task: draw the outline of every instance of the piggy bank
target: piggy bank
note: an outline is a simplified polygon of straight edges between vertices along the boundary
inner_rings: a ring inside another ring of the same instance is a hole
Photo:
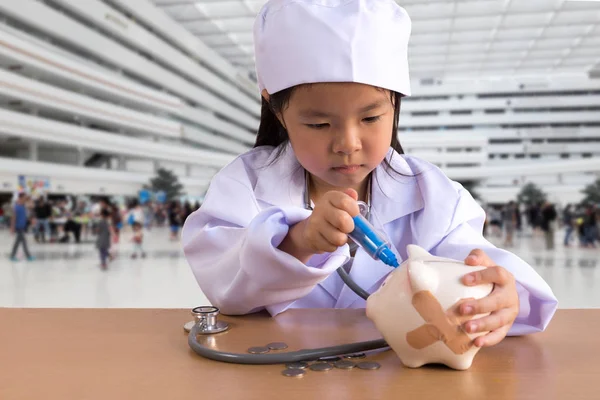
[[[475,338],[486,333],[468,334],[462,327],[465,322],[471,319],[479,318],[488,314],[464,316],[460,314],[459,307],[465,300],[483,298],[493,290],[493,284],[484,284],[476,286],[465,286],[460,280],[465,274],[486,268],[469,266],[460,261],[433,256],[425,250],[415,245],[409,245],[407,249],[408,259],[399,267],[389,275],[380,288],[368,298],[366,309],[367,315],[405,366],[415,368],[431,363],[443,364],[453,369],[464,370],[469,368],[479,349],[473,342]]]

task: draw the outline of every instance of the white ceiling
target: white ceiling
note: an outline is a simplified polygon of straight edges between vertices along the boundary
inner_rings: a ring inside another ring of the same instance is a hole
[[[600,1],[552,0],[405,0],[397,2],[406,9],[414,22],[409,51],[411,74],[413,78],[492,77],[544,74],[548,75],[570,73],[582,74],[600,66]],[[254,69],[252,28],[255,17],[265,0],[151,0],[173,18],[236,66],[249,71]]]

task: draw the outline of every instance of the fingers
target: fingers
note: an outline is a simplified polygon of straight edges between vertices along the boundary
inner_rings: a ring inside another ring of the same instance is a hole
[[[507,325],[493,331],[485,335],[478,337],[474,340],[474,345],[478,347],[489,347],[497,344],[501,342],[506,336],[510,328],[511,327]]]
[[[485,269],[464,275],[461,280],[464,285],[473,286],[484,284],[496,284],[502,286],[514,283],[514,277],[512,274],[502,267],[497,266],[493,266]]]
[[[352,197],[346,193],[338,192],[330,192],[329,200],[330,204],[336,208],[344,211],[352,217],[357,216],[360,212],[357,201]]]
[[[460,304],[459,313],[461,315],[476,315],[499,311],[500,309],[509,308],[517,310],[519,309],[519,298],[517,292],[511,287],[496,286],[492,292],[488,296],[475,300],[468,300]]]
[[[337,250],[337,248],[346,244],[348,240],[348,236],[334,227],[326,223],[314,230],[310,229],[307,233],[308,242],[311,249],[320,253],[327,252],[333,252]]]
[[[496,265],[483,250],[479,249],[475,249],[470,252],[469,256],[465,260],[465,264],[472,266],[482,266],[491,267]]]
[[[344,189],[344,193],[351,197],[352,198],[356,201],[358,201],[358,194],[356,190],[350,188],[345,190]]]
[[[505,307],[503,296],[493,293],[481,299],[466,302],[460,306],[460,315],[474,315],[490,313]]]
[[[347,212],[337,209],[332,210],[332,211],[325,215],[325,220],[333,227],[342,232],[347,234],[352,232],[354,229],[354,222],[352,218]]]
[[[510,327],[516,316],[514,310],[509,308],[504,308],[490,314],[488,316],[466,322],[463,326],[466,332],[470,333],[491,332],[509,324]]]
[[[337,248],[346,244],[348,240],[348,235],[342,232],[335,227],[331,225],[326,225],[321,228],[320,232],[323,236],[329,243]]]
[[[319,239],[319,243],[318,243],[314,246],[320,251],[318,252],[322,254],[324,252],[331,253],[337,250],[338,246],[337,247],[334,243],[333,245],[330,240],[321,232],[320,231],[318,235]]]

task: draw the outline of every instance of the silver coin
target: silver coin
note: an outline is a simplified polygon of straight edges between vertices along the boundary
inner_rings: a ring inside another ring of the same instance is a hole
[[[287,368],[282,371],[282,375],[286,376],[287,377],[302,377],[306,372],[305,370],[301,369]]]
[[[341,358],[336,356],[332,356],[330,357],[323,357],[318,359],[317,361],[324,362],[336,362],[341,360]]]
[[[267,348],[271,350],[283,350],[288,348],[288,346],[286,343],[280,342],[274,342],[266,345]]]
[[[359,369],[368,370],[375,370],[380,368],[381,366],[379,363],[375,362],[361,362],[357,364],[357,366]]]
[[[344,361],[338,361],[334,363],[334,366],[339,369],[353,369],[356,365],[354,362],[350,361],[342,360]]]
[[[342,358],[346,359],[362,359],[366,357],[367,356],[363,353],[357,353],[359,354],[354,354],[346,355]]]
[[[195,324],[195,321],[190,321],[186,323],[185,323],[183,327],[184,331],[188,333],[189,333]]]
[[[256,346],[258,347],[252,347],[248,349],[248,353],[253,354],[264,354],[269,352],[269,348],[261,346]]]
[[[298,362],[296,363],[292,363],[286,364],[286,368],[291,369],[305,369],[309,367],[309,364],[305,362]]]
[[[328,371],[332,369],[333,369],[333,367],[330,363],[322,362],[318,362],[309,366],[309,368],[313,371],[317,371],[319,372],[324,371]]]

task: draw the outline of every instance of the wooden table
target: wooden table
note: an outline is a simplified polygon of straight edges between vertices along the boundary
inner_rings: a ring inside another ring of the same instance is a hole
[[[508,338],[497,346],[480,350],[470,370],[457,372],[444,367],[404,368],[392,351],[371,355],[367,359],[380,362],[383,368],[375,371],[354,370],[308,371],[303,378],[288,378],[281,375],[281,365],[247,366],[215,362],[201,358],[189,349],[182,325],[190,319],[189,310],[99,309],[0,309],[0,400],[33,399],[271,399],[528,399],[600,399],[600,310],[559,310],[546,332],[526,337]],[[362,310],[290,310],[273,319],[263,314],[235,318],[222,317],[233,325],[229,332],[206,338],[207,343],[228,351],[244,351],[249,347],[284,340],[291,350],[379,338],[378,334]]]

